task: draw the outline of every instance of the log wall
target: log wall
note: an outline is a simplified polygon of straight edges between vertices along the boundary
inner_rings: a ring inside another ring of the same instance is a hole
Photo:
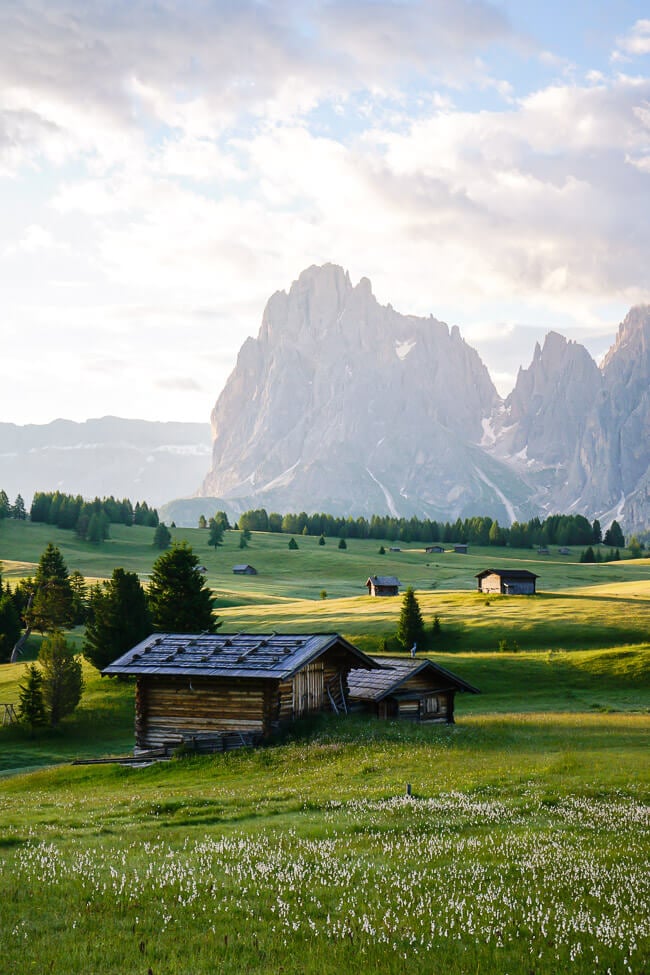
[[[222,732],[238,731],[266,735],[270,730],[274,718],[275,688],[278,682],[258,680],[244,680],[235,678],[209,679],[174,677],[141,678],[138,682],[136,696],[136,745],[141,748],[151,748],[181,742],[195,735],[207,735]]]

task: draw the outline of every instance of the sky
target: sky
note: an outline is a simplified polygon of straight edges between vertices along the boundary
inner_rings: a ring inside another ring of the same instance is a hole
[[[529,366],[535,345],[551,328],[587,346],[597,360],[605,353],[630,306],[650,302],[650,13],[647,1],[526,0],[130,0],[3,0],[0,14],[0,421],[23,424],[108,415],[206,422],[247,335],[257,335],[266,301],[311,265],[333,262],[348,270],[353,282],[368,276],[378,300],[405,314],[431,315],[452,325],[478,350],[503,396],[513,387],[519,365]]]

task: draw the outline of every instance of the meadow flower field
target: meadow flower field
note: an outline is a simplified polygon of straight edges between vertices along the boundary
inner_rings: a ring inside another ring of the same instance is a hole
[[[370,739],[361,746],[335,733],[261,752],[173,762],[157,769],[64,769],[9,780],[3,805],[2,950],[2,971],[188,973],[229,972],[430,972],[441,968],[452,973],[643,973],[650,955],[650,815],[646,772],[633,773],[639,755],[633,743],[616,787],[604,788],[607,772],[582,769],[583,787],[574,794],[555,787],[562,778],[534,775],[521,738],[505,739],[459,789],[420,795],[443,762],[453,767],[464,733],[442,729],[430,739],[394,729],[393,740]],[[387,776],[412,775],[419,768],[416,793],[385,796]],[[520,779],[516,785],[493,784],[506,754]],[[335,782],[347,766],[351,776],[339,799]],[[637,747],[647,740],[647,728],[636,717]],[[21,810],[20,798],[33,801],[33,811]],[[25,795],[23,783],[32,778],[32,791]]]
[[[146,768],[69,764],[74,759],[129,753],[133,746],[133,684],[106,680],[84,663],[85,692],[80,707],[57,730],[0,727],[0,975],[242,975],[432,975],[645,975],[650,969],[650,645],[650,559],[586,567],[554,555],[543,565],[545,594],[531,602],[478,597],[473,575],[492,552],[432,563],[417,550],[399,552],[381,565],[416,587],[427,619],[438,613],[451,643],[434,657],[483,692],[457,698],[456,725],[432,727],[332,716],[298,728],[264,748],[207,756],[187,755]],[[346,552],[304,538],[289,567],[285,539],[254,535],[250,556],[261,572],[235,592],[229,566],[241,558],[233,540],[204,556],[225,628],[336,629],[371,651],[396,624],[398,604],[357,595],[376,556],[376,543],[352,543]],[[154,556],[148,529],[118,530],[99,552],[60,531],[56,537],[88,578],[104,578],[117,563],[147,574]],[[12,582],[29,572],[46,541],[43,525],[4,524],[5,570]],[[24,664],[0,667],[0,701],[16,701]],[[504,637],[516,639],[519,651],[496,650]],[[35,658],[41,637],[31,636],[25,659]],[[67,635],[79,649],[84,635],[79,628]],[[199,532],[187,529],[191,544],[202,544]]]

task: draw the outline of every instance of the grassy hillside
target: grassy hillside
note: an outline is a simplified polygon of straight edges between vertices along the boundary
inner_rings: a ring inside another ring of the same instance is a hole
[[[529,550],[477,549],[464,556],[449,552],[432,557],[420,547],[402,546],[401,552],[378,555],[379,542],[350,539],[347,550],[339,550],[335,538],[320,547],[315,537],[298,537],[298,551],[288,550],[288,536],[254,533],[249,549],[239,549],[239,532],[226,532],[224,545],[215,552],[207,544],[207,531],[187,529],[173,532],[174,538],[188,540],[207,569],[207,582],[216,591],[218,612],[228,629],[338,630],[358,639],[367,649],[375,649],[395,632],[400,600],[368,598],[364,583],[370,573],[391,574],[415,588],[428,624],[438,615],[443,628],[436,650],[495,650],[502,640],[515,641],[522,649],[546,649],[604,647],[645,641],[650,631],[650,560],[583,565],[557,553],[541,557]],[[108,578],[116,565],[138,572],[145,583],[158,552],[153,546],[153,529],[112,525],[110,539],[98,547],[79,541],[74,534],[31,523],[0,522],[0,552],[7,581],[33,573],[40,554],[50,539],[60,547],[69,569],[78,568],[87,579]],[[489,597],[477,594],[475,575],[484,567],[513,565],[524,565],[539,574],[539,593],[535,598]],[[251,562],[259,572],[257,576],[234,576],[231,567],[238,562]]]
[[[648,643],[650,567],[646,561],[584,567],[555,555],[490,550],[432,557],[414,549],[380,557],[377,543],[349,541],[347,552],[300,537],[298,552],[287,550],[287,536],[254,536],[250,549],[240,551],[235,532],[215,555],[199,530],[174,533],[189,540],[207,567],[226,629],[337,629],[371,650],[395,630],[400,599],[370,599],[361,587],[370,571],[396,575],[416,588],[426,619],[440,615],[443,650],[433,658],[481,689],[481,695],[458,695],[455,726],[423,726],[328,716],[294,727],[289,737],[258,750],[179,759],[147,768],[69,765],[71,758],[129,753],[133,745],[134,684],[105,679],[85,663],[85,692],[79,709],[54,732],[0,727],[1,970],[75,973],[261,973],[293,975],[429,972],[539,974],[641,973],[650,951],[648,857],[650,853],[650,647]],[[0,550],[6,578],[29,574],[49,539],[61,547],[68,566],[91,578],[108,577],[116,564],[135,570],[145,581],[156,555],[150,529],[114,528],[112,540],[99,549],[42,526],[0,523]],[[473,575],[483,567],[507,565],[506,558],[523,560],[540,575],[541,595],[523,599],[477,595]],[[17,701],[22,664],[0,666],[0,701]],[[249,560],[261,573],[251,578],[233,577],[231,567]],[[500,639],[515,640],[527,652],[495,652]],[[27,657],[35,657],[41,638],[31,637]],[[80,648],[82,630],[69,634]]]
[[[639,714],[467,715],[458,726],[429,728],[339,719],[326,720],[305,737],[273,748],[177,761],[149,768],[66,767],[0,782],[3,890],[0,906],[4,970],[67,973],[211,972],[303,975],[378,972],[508,972],[512,975],[641,971],[650,951],[647,906],[650,890],[648,874],[649,720]]]

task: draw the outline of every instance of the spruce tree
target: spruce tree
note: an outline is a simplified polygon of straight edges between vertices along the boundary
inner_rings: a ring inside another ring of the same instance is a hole
[[[38,659],[41,665],[43,698],[49,722],[55,728],[63,718],[74,711],[81,698],[83,687],[82,667],[61,632],[55,630],[43,640]]]
[[[20,720],[29,726],[32,730],[46,723],[45,705],[43,695],[43,676],[36,664],[32,663],[26,667],[23,683],[19,684],[19,694],[18,715]]]
[[[209,533],[208,544],[216,549],[223,544],[224,529],[222,523],[215,518],[210,518],[209,525]]]
[[[66,565],[59,549],[50,542],[40,557],[35,579],[35,593],[32,605],[28,615],[28,625],[42,632],[58,629],[71,623],[74,615],[73,602],[73,593]]]
[[[424,636],[424,625],[422,615],[413,588],[409,587],[404,594],[397,630],[397,638],[405,650],[409,650],[418,644],[422,643]]]
[[[83,652],[85,658],[96,667],[101,670],[150,634],[153,628],[146,594],[136,573],[115,568],[110,581],[94,587],[90,595],[89,608],[89,617],[86,628]]]
[[[160,632],[183,633],[214,632],[220,625],[213,614],[214,598],[198,568],[199,562],[188,543],[182,542],[161,555],[154,563],[148,593],[149,605],[155,630]]]
[[[153,546],[160,549],[168,549],[171,542],[171,534],[166,525],[161,521],[157,526],[154,535]]]

